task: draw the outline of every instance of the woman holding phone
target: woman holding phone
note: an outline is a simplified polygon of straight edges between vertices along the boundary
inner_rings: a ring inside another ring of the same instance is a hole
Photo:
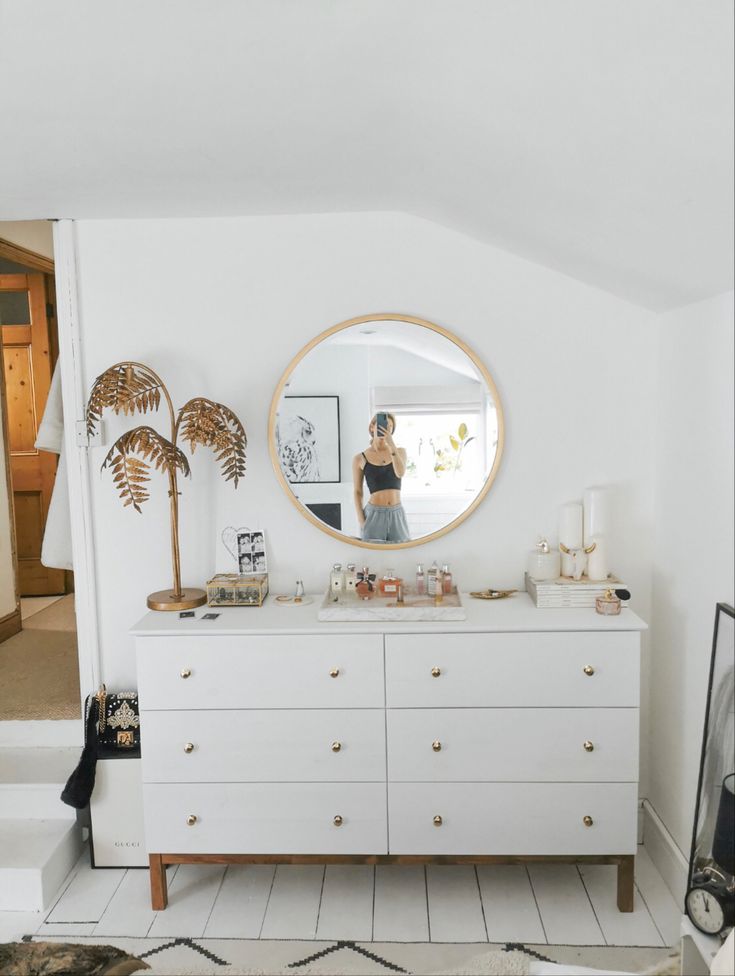
[[[394,414],[379,411],[370,421],[369,428],[371,443],[365,450],[354,457],[352,466],[353,472],[354,498],[362,540],[371,542],[394,543],[409,541],[410,537],[407,520],[401,501],[401,481],[406,471],[406,452],[404,448],[397,447],[393,439],[396,423]],[[363,480],[367,483],[370,499],[363,503]]]

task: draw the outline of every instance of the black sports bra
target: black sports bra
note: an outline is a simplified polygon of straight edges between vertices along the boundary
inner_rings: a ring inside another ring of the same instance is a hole
[[[384,465],[375,465],[368,460],[363,451],[362,453],[365,463],[363,470],[364,477],[371,494],[381,490],[396,489],[400,490],[401,486],[401,479],[396,474],[392,463]]]

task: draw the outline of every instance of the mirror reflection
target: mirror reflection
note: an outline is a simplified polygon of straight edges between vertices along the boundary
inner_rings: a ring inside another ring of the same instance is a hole
[[[366,546],[404,546],[416,544],[445,531],[473,509],[487,490],[496,472],[502,449],[502,413],[494,384],[484,367],[465,346],[440,327],[413,317],[377,316],[355,319],[326,333],[295,360],[277,388],[271,413],[271,451],[285,487],[310,518],[327,531]]]

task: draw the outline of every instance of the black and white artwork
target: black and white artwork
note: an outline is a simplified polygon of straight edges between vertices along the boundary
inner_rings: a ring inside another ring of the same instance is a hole
[[[285,396],[281,402],[276,424],[276,441],[281,468],[287,480],[293,484],[316,483],[339,483],[341,479],[340,464],[340,441],[339,396]]]
[[[241,575],[256,574],[263,574],[267,572],[267,560],[263,530],[248,530],[238,532],[237,538],[239,571]]]

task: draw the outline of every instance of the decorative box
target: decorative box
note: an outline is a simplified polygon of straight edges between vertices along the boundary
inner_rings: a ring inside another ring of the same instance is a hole
[[[214,576],[207,584],[207,597],[208,605],[214,607],[237,606],[262,606],[268,591],[268,574],[254,575],[243,575],[222,573]]]
[[[95,784],[90,803],[91,843],[90,847],[92,866],[96,868],[125,867],[148,867],[144,833],[143,804],[143,792],[140,759],[126,754],[115,758],[98,759],[96,770]]]

